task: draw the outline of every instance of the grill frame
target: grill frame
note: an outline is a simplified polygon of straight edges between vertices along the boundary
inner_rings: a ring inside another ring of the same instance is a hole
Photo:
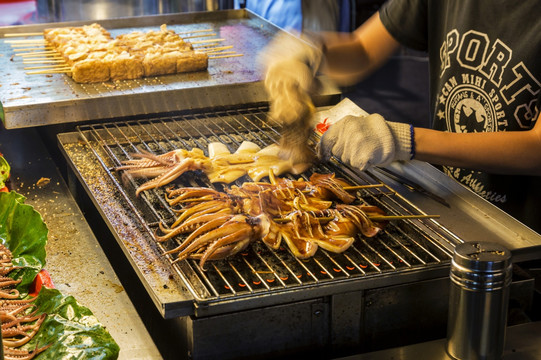
[[[333,275],[333,269],[324,268],[327,278],[323,278],[309,267],[320,266],[322,262],[331,262],[339,255],[331,254],[319,249],[315,257],[309,260],[312,264],[306,265],[304,261],[293,258],[297,266],[303,268],[308,276],[312,275],[312,282],[296,282],[292,285],[280,280],[279,271],[274,271],[274,279],[281,286],[271,287],[264,281],[268,279],[254,271],[260,282],[267,285],[255,290],[248,280],[244,280],[245,290],[239,290],[224,277],[222,281],[232,289],[228,294],[221,293],[215,286],[204,287],[213,282],[208,279],[209,271],[205,272],[192,260],[172,264],[172,258],[167,255],[165,262],[178,279],[182,279],[183,287],[192,296],[194,313],[199,316],[234,310],[239,310],[333,294],[354,289],[364,289],[406,281],[445,276],[454,244],[462,240],[432,218],[422,220],[402,220],[428,238],[435,239],[431,246],[437,247],[443,258],[430,254],[436,261],[431,262],[417,259],[418,263],[411,266],[396,266],[392,263],[399,260],[382,258],[381,267],[376,266],[365,257],[367,270],[357,265],[352,274],[348,274],[343,264],[341,270],[342,276]],[[214,110],[205,113],[189,114],[133,120],[125,122],[101,123],[78,126],[75,136],[87,147],[98,162],[115,189],[122,197],[144,232],[153,234],[158,221],[148,221],[149,214],[146,208],[141,208],[141,199],[137,199],[133,195],[136,184],[128,185],[122,184],[119,175],[112,169],[120,164],[120,159],[101,157],[114,154],[110,147],[92,147],[94,137],[101,133],[101,137],[112,129],[120,133],[119,127],[137,126],[137,127],[168,123],[181,125],[185,132],[193,131],[201,136],[196,142],[193,138],[190,143],[199,143],[199,147],[206,151],[205,143],[216,139],[211,136],[221,136],[210,128],[201,126],[201,122],[210,122],[209,118],[233,128],[230,122],[232,116],[259,115],[258,124],[250,124],[256,129],[264,133],[269,144],[278,140],[280,127],[267,118],[265,106]],[[382,189],[363,190],[374,198],[379,196],[399,207],[388,213],[417,214],[424,213],[418,208],[387,185]],[[375,183],[383,181],[376,172],[358,173],[335,161],[331,167],[323,166],[316,170],[328,172],[334,170],[355,183]],[[183,312],[187,311],[186,307],[191,301],[165,302],[158,299],[157,304],[163,311],[164,317],[174,316],[181,306]],[[362,246],[366,249],[382,247],[392,253],[397,251],[381,240],[377,240],[376,246],[372,243],[373,239],[367,240],[361,239]],[[216,264],[225,262],[231,271],[235,273],[238,259],[210,263],[216,273],[223,271],[221,267]],[[155,251],[162,254],[166,248],[157,242]],[[134,138],[141,138],[145,132],[139,127]],[[230,142],[235,146],[229,149],[233,151],[240,144],[240,140]],[[238,272],[237,276],[241,279],[246,276],[246,272]],[[202,185],[191,178],[187,181],[194,185]],[[347,258],[354,249],[350,249],[344,253]],[[225,135],[234,141],[233,132]],[[261,140],[262,134],[258,133],[253,138]],[[358,256],[363,257],[363,253],[356,250]],[[84,182],[85,174],[79,174]],[[143,203],[148,201],[143,194]],[[169,149],[162,147],[162,153]],[[290,276],[296,273],[288,270]],[[173,132],[177,138],[179,132]],[[397,254],[399,259],[404,254]],[[285,259],[277,259],[283,263]],[[269,122],[275,126],[268,126]],[[138,269],[144,273],[145,269]],[[252,270],[258,267],[252,266]]]

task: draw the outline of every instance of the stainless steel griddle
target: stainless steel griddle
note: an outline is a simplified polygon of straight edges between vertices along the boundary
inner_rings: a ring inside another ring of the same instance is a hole
[[[0,100],[3,111],[1,117],[6,128],[16,128],[100,119],[104,119],[228,105],[235,99],[241,98],[246,102],[265,102],[265,94],[259,82],[261,77],[257,67],[257,55],[279,29],[250,12],[238,10],[194,13],[116,19],[99,21],[113,36],[134,31],[158,30],[161,24],[167,24],[168,28],[180,33],[204,29],[213,29],[216,36],[192,38],[186,41],[194,41],[220,38],[219,46],[232,45],[235,51],[244,56],[209,60],[209,66],[207,71],[92,84],[77,84],[67,74],[27,75],[21,56],[16,56],[10,44],[5,40],[42,39],[42,36],[6,38],[0,40],[0,67],[2,71]],[[93,23],[88,21],[8,27],[0,28],[0,39],[6,34],[40,32],[47,27],[78,26]],[[199,34],[185,34],[192,37]]]
[[[126,210],[136,219],[137,227],[147,235],[151,250],[161,261],[162,271],[174,272],[182,281],[195,302],[195,312],[225,311],[241,306],[249,308],[266,303],[276,303],[309,297],[331,294],[342,287],[355,288],[379,284],[390,276],[425,273],[446,271],[453,247],[461,240],[433,219],[392,221],[381,234],[372,239],[359,237],[352,248],[341,254],[333,254],[320,249],[312,259],[298,260],[285,247],[275,252],[256,240],[244,253],[224,261],[209,262],[206,269],[201,269],[196,261],[184,261],[173,264],[170,256],[161,255],[167,250],[177,246],[181,238],[160,244],[153,239],[159,223],[169,224],[174,221],[173,211],[165,201],[164,189],[160,188],[145,192],[138,198],[133,194],[142,181],[126,181],[114,169],[133,152],[145,150],[160,154],[179,148],[188,149],[199,148],[206,152],[209,142],[219,141],[227,145],[232,152],[244,141],[252,141],[263,147],[276,142],[279,136],[279,127],[268,118],[266,108],[227,110],[178,116],[80,126],[77,133],[61,134],[59,138],[61,145],[77,171],[80,179],[91,193],[95,192],[96,182],[93,178],[97,170],[105,173],[105,179],[101,174],[99,182],[106,181],[112,185],[108,190],[116,194],[105,202],[95,199],[101,209],[117,199],[128,206]],[[422,210],[397,193],[391,186],[361,190],[356,194],[370,204],[377,205],[391,215],[423,214]],[[311,172],[333,173],[358,185],[383,183],[375,175],[357,174],[336,163],[315,167],[302,176],[307,179]],[[177,186],[203,186],[221,188],[211,184],[201,174],[191,172],[176,181]],[[165,302],[160,303],[160,308],[188,312],[194,306],[193,302]],[[130,248],[122,234],[124,225],[114,230],[128,253]],[[156,264],[136,264],[142,274],[149,265],[156,269]],[[156,298],[163,288],[161,284],[152,286]],[[81,151],[85,156],[84,164],[77,160]],[[97,163],[97,168],[86,169],[90,162]],[[250,178],[242,178],[236,182],[240,184]],[[166,309],[164,316],[171,316]]]

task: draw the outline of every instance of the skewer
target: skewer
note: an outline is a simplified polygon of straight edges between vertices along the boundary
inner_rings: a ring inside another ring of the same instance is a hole
[[[176,33],[180,35],[184,34],[188,34],[202,32],[210,32],[214,30],[212,29],[204,29],[200,30],[186,31],[182,32],[178,32]]]
[[[42,39],[26,39],[24,40],[4,40],[5,43],[14,44],[44,44],[46,40]]]
[[[228,45],[230,46],[215,47],[203,49],[201,51],[209,53],[212,52],[223,50],[229,49],[233,48],[233,45]]]
[[[210,50],[217,47],[218,44],[209,44],[207,45],[203,45],[195,47],[194,48],[194,49],[199,50]]]
[[[23,63],[27,60],[33,61],[31,60],[61,60],[65,59],[61,56],[43,56],[39,57],[28,57],[24,58]]]
[[[49,64],[60,63],[64,63],[65,65],[65,60],[31,60],[29,61],[24,59],[23,64]]]
[[[43,32],[30,32],[28,33],[14,33],[4,34],[4,37],[21,37],[34,36],[38,36],[43,35]]]
[[[186,39],[196,38],[201,37],[205,37],[216,36],[216,33],[211,33],[213,34],[208,34],[196,35],[184,37],[182,38],[183,40]]]
[[[221,51],[211,52],[207,53],[208,56],[219,55],[225,55],[232,54],[236,54],[236,52],[234,51],[227,51],[219,50]]]
[[[24,67],[24,70],[44,69],[50,68],[48,69],[60,68],[64,68],[67,66],[64,64],[55,64],[53,65],[46,65],[38,66]]]
[[[386,185],[384,184],[372,184],[370,185],[365,185],[351,186],[347,186],[343,187],[343,189],[348,191],[351,190],[355,190],[373,188],[383,187]]]
[[[418,219],[435,218],[439,218],[441,215],[383,215],[379,216],[369,216],[368,218],[373,221],[399,220],[408,219]],[[336,217],[321,217],[316,219],[321,223],[329,222]],[[273,221],[280,223],[286,223],[292,221],[287,218],[274,218]]]
[[[26,72],[27,75],[42,74],[46,74],[63,73],[67,73],[71,72],[71,68],[63,68],[59,69],[55,69],[43,70],[32,71]]]
[[[398,220],[407,219],[423,219],[438,218],[441,216],[439,215],[383,215],[381,216],[370,216],[369,219],[373,221]]]
[[[29,52],[25,53],[15,54],[16,56],[27,57],[36,55],[49,54],[59,54],[59,53],[53,50],[44,50],[46,51],[41,51]]]
[[[14,48],[13,51],[16,52],[29,51],[40,50],[38,51],[45,50],[52,50],[55,48],[48,46],[40,46],[42,47],[26,48]],[[21,47],[27,45],[20,45]],[[12,47],[16,47],[14,44]],[[17,46],[19,46],[18,44]]]
[[[222,58],[237,57],[243,56],[243,54],[232,54],[232,55],[216,56],[209,56],[209,59],[218,59]]]
[[[209,43],[216,42],[220,42],[226,40],[222,38],[218,38],[216,39],[211,39],[196,41],[190,42],[193,44]]]

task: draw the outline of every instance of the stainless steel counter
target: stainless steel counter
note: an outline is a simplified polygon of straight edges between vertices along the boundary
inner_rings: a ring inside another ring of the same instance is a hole
[[[541,348],[538,341],[541,337],[541,322],[533,322],[509,327],[508,326],[506,334],[506,344],[503,355],[502,360],[535,360],[541,358]],[[440,339],[438,340],[380,351],[359,355],[345,357],[336,360],[388,360],[392,359],[409,360],[452,360],[445,351],[446,339]]]
[[[83,305],[90,309],[111,334],[120,347],[120,359],[158,359],[162,358],[93,233],[36,131],[31,129],[6,131],[2,129],[0,133],[0,149],[12,167],[12,189],[27,197],[26,204],[32,205],[42,216],[49,229],[46,262],[46,268],[51,276],[56,288],[66,295],[72,295]],[[37,182],[41,180],[46,185],[38,186]]]

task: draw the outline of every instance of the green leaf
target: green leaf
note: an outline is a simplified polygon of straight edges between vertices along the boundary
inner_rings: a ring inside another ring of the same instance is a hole
[[[51,359],[117,359],[119,351],[119,347],[111,336],[89,309],[81,305],[71,296],[64,296],[57,290],[43,287],[35,301],[40,313],[48,314],[36,336],[23,348],[32,349],[50,344],[51,346],[35,358],[40,360]]]
[[[6,186],[5,184],[9,177],[10,173],[10,166],[3,156],[0,155],[0,189],[4,188]]]
[[[36,359],[117,359],[119,351],[119,347],[111,336],[89,309],[77,303],[74,297],[62,295],[58,290],[43,287],[34,302],[37,306],[39,314],[45,313],[49,314],[41,325],[39,332],[26,344],[21,348],[30,350],[50,344],[51,346],[37,356]],[[22,298],[28,298],[28,290],[35,277],[45,264],[45,246],[47,242],[48,230],[41,216],[32,206],[24,204],[25,197],[13,191],[9,193],[0,193],[0,242],[6,246],[13,254],[13,263],[22,268],[10,271],[9,276],[15,279],[22,278],[22,282],[17,286]]]
[[[22,278],[22,282],[17,287],[23,296],[27,294],[29,286],[33,281],[38,272],[45,266],[46,258],[45,246],[47,242],[48,229],[41,216],[32,206],[24,204],[25,197],[13,191],[8,193],[4,193],[0,192],[0,242],[6,246],[12,252],[13,258],[13,264],[22,268],[10,272],[9,276],[15,279]]]

